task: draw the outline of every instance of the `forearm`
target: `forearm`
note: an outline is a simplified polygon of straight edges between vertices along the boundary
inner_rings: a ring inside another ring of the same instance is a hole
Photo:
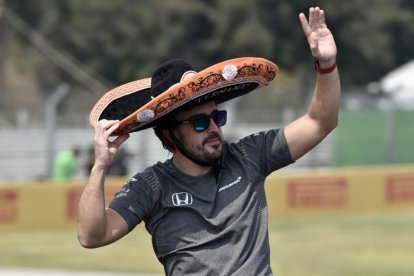
[[[110,142],[109,137],[119,126],[118,120],[100,120],[95,127],[95,161],[89,179],[88,183],[84,189],[79,202],[78,211],[78,239],[82,246],[90,248],[102,246],[115,241],[128,233],[128,226],[126,222],[120,215],[110,208],[106,209],[105,202],[104,184],[105,180],[105,174],[118,150],[119,146],[128,139],[129,135],[123,135],[119,136],[114,140]]]
[[[318,7],[311,7],[309,10],[309,22],[303,12],[299,16],[303,30],[307,38],[311,52],[313,57],[319,59],[319,68],[317,73],[317,80],[316,85],[312,99],[306,114],[285,127],[285,135],[293,161],[296,160],[308,152],[325,138],[338,124],[338,119],[341,89],[338,69],[332,65],[336,62],[337,51],[334,39],[325,22],[325,12]]]
[[[105,170],[94,166],[92,170],[87,184],[80,198],[78,209],[78,237],[81,244],[86,247],[91,247],[95,244],[104,239],[106,228],[106,222],[105,199],[104,192]]]
[[[313,97],[309,107],[307,115],[316,122],[319,129],[322,135],[326,135],[337,126],[340,102],[341,88],[339,75],[337,67],[332,72],[325,74],[317,73],[317,81]],[[326,68],[332,65],[334,61],[319,64],[322,68]]]

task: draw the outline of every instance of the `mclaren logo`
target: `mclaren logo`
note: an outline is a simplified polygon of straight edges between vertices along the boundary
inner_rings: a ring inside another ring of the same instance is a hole
[[[186,192],[181,192],[179,193],[174,193],[172,196],[172,201],[175,206],[182,206],[191,205],[193,202],[193,198],[191,194]]]

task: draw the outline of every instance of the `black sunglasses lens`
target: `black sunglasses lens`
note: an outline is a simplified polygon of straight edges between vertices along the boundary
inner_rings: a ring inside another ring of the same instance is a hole
[[[201,114],[203,115],[199,115],[195,116],[190,120],[195,130],[200,132],[205,130],[209,127],[210,123],[210,117],[207,115]]]
[[[219,127],[223,126],[226,124],[227,116],[227,112],[224,110],[219,111],[215,110],[210,116],[205,114],[201,114],[193,116],[189,120],[191,123],[193,127],[197,132],[201,132],[204,131],[209,128],[211,118],[214,120],[215,124]]]
[[[227,120],[227,114],[226,110],[221,110],[219,111],[214,111],[212,115],[212,117],[215,123],[218,127],[221,127],[225,125]]]

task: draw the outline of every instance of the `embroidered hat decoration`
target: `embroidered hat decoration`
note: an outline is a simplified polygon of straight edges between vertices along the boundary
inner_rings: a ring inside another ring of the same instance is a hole
[[[184,59],[172,59],[159,66],[154,72],[151,78],[138,80],[119,86],[104,94],[92,109],[89,120],[93,128],[100,119],[120,120],[120,128],[112,135],[118,135],[142,130],[158,125],[165,119],[183,108],[207,102],[214,101],[219,104],[250,92],[267,85],[275,78],[279,71],[278,66],[270,61],[262,58],[252,57],[243,57],[220,62],[197,73],[192,68]]]

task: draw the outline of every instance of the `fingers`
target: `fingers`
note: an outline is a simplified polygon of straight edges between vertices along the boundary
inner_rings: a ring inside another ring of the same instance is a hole
[[[311,34],[312,30],[310,27],[305,15],[302,13],[300,13],[299,16],[300,21],[304,32],[307,37]]]
[[[103,142],[111,146],[115,146],[117,148],[129,138],[129,134],[124,134],[119,136],[112,141],[109,141],[109,137],[118,129],[119,125],[119,120],[105,120],[105,119],[98,122],[95,128],[95,141],[98,142]]]
[[[121,144],[125,142],[129,137],[129,134],[125,134],[118,136],[112,143],[117,147],[115,148],[119,148]]]
[[[314,27],[317,22],[318,21],[319,7],[313,8],[315,7],[311,7],[309,10],[309,25]]]
[[[319,19],[320,24],[322,25],[326,25],[325,20],[325,14],[324,10],[320,10]]]
[[[309,20],[307,20],[305,15],[302,13],[299,14],[299,18],[302,25],[304,31],[307,36],[315,29],[320,27],[321,25],[325,24],[325,14],[323,10],[318,7],[311,7],[309,10]]]
[[[320,25],[321,13],[323,13],[323,10],[318,7],[313,8],[312,6],[309,10],[310,24],[316,26]]]
[[[101,138],[105,139],[103,140],[108,140],[109,136],[119,127],[119,121],[117,120],[108,120],[104,119],[99,121],[98,122],[95,127],[95,137],[96,139]]]
[[[110,165],[120,146],[123,143],[129,138],[129,134],[124,134],[119,136],[114,139],[109,139],[112,134],[119,128],[119,120],[104,120],[99,120],[95,127],[95,161],[95,165],[101,168],[106,168]]]

